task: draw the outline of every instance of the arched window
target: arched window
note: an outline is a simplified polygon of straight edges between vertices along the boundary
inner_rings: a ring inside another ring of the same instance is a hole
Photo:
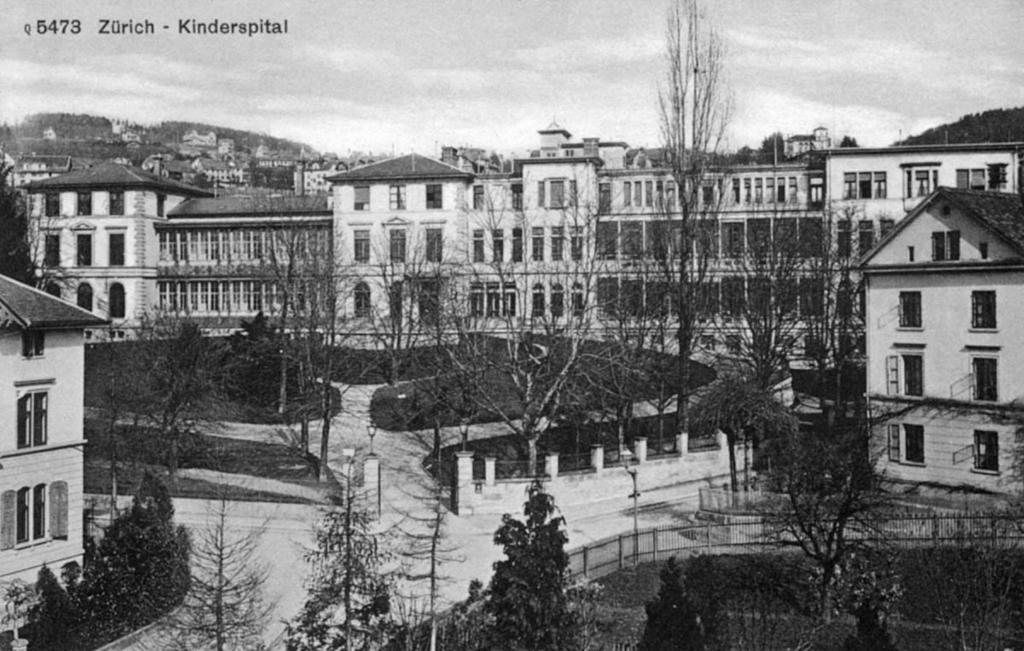
[[[543,284],[537,282],[532,289],[532,316],[538,318],[544,317],[545,313],[545,289]]]
[[[115,283],[110,286],[109,293],[109,317],[115,319],[124,319],[126,310],[125,299],[125,291],[123,286],[119,283]]]
[[[77,305],[82,308],[91,311],[93,308],[93,291],[91,287],[88,283],[81,283],[77,289]]]
[[[360,282],[355,287],[354,293],[355,311],[355,316],[359,318],[368,318],[371,313],[371,296],[369,286],[364,282]]]
[[[554,284],[551,288],[551,316],[554,318],[561,318],[564,314],[564,291],[561,284]]]
[[[44,288],[44,291],[49,294],[58,298],[61,298],[61,291],[60,286],[56,283],[51,281],[46,284]]]

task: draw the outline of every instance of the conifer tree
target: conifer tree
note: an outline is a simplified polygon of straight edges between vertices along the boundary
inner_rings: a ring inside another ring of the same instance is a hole
[[[706,648],[706,635],[695,607],[685,592],[681,583],[681,569],[672,556],[660,573],[661,583],[657,597],[646,605],[647,622],[639,648],[643,651],[698,651]]]

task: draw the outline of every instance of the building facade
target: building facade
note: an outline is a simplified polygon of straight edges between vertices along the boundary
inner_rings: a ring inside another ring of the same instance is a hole
[[[866,291],[867,391],[873,414],[882,421],[875,431],[876,448],[883,451],[878,462],[887,479],[916,483],[923,482],[1004,492],[1014,491],[1013,467],[1024,416],[1020,402],[1024,395],[1024,276],[1024,209],[1020,195],[976,189],[957,190],[941,187],[925,196],[866,259],[863,268]]]
[[[39,568],[45,564],[56,572],[66,563],[82,561],[83,474],[83,389],[84,355],[83,329],[102,326],[103,320],[84,310],[0,275],[0,419],[2,436],[0,451],[0,581],[19,579],[34,584]]]

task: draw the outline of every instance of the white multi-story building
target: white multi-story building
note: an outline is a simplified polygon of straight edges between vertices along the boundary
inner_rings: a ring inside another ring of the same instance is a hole
[[[18,579],[34,584],[39,569],[45,564],[57,573],[65,563],[81,562],[83,534],[83,381],[84,359],[83,329],[102,325],[102,320],[89,312],[0,275],[0,582]]]
[[[1018,451],[1017,433],[1024,421],[1020,400],[1024,399],[1024,238],[1024,210],[1021,195],[974,189],[939,188],[926,196],[863,261],[866,292],[867,393],[874,414],[885,419],[876,431],[878,446],[886,450],[879,462],[888,479],[910,482],[925,482],[1009,492],[1020,487],[1011,485],[1012,465]]]

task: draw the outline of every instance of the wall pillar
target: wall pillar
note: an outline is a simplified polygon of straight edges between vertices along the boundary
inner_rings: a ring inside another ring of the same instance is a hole
[[[545,472],[549,478],[553,479],[558,476],[559,468],[559,453],[553,452],[546,455]]]
[[[677,442],[676,440],[677,453],[684,455],[688,453],[688,433],[684,431],[677,434]]]
[[[633,444],[634,449],[633,453],[639,463],[643,463],[647,461],[648,452],[647,445],[647,437],[639,437],[634,439]]]
[[[485,484],[488,486],[494,486],[496,477],[496,457],[492,456],[485,456]]]
[[[591,466],[596,473],[599,474],[604,470],[604,450],[603,445],[593,445],[591,452]]]
[[[455,510],[456,514],[469,513],[468,507],[468,503],[473,492],[473,461],[474,453],[471,451],[460,451],[456,453],[456,474],[455,481],[456,489]],[[467,507],[464,511],[463,505],[466,503]]]

